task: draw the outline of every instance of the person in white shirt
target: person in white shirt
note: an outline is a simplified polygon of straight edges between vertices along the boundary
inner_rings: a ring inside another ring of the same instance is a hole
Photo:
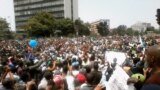
[[[63,66],[63,76],[67,83],[67,86],[63,88],[65,88],[65,90],[74,90],[75,90],[74,79],[74,78],[71,73],[71,70],[70,72],[68,66]],[[68,89],[66,89],[66,88],[67,88]]]
[[[51,79],[53,79],[53,75],[52,72],[48,71],[46,71],[44,75],[44,76],[40,82],[38,86],[38,89],[45,89],[47,86],[48,81]]]

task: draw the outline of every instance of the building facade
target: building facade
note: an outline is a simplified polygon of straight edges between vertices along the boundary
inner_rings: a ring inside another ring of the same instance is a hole
[[[102,22],[106,22],[106,23],[108,27],[106,28],[110,29],[110,20],[108,19],[100,19],[102,20],[98,20],[89,24],[92,25],[90,27],[90,31],[92,35],[99,35],[97,27],[98,24]]]
[[[151,27],[151,23],[139,22],[138,22],[131,26],[132,29],[137,31],[142,32],[147,31],[145,30],[149,27]]]
[[[28,19],[32,16],[34,15],[38,12],[43,11],[49,12],[49,13],[53,14],[54,17],[58,19],[63,18],[69,18],[73,20],[79,19],[78,18],[78,0],[14,0],[14,5],[15,17],[16,29],[18,29],[25,24]]]

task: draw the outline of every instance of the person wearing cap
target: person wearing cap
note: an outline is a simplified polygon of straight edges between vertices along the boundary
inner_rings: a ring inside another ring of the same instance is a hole
[[[75,77],[75,89],[78,90],[79,90],[81,85],[86,82],[86,78],[84,74],[80,73]]]
[[[54,82],[57,87],[58,90],[64,90],[64,85],[63,87],[64,83],[63,78],[61,75],[55,75],[53,79]]]

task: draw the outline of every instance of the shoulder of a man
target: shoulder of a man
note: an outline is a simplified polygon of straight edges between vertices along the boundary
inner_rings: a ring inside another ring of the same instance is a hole
[[[149,85],[144,85],[141,90],[160,90],[160,85],[152,84],[147,84]]]

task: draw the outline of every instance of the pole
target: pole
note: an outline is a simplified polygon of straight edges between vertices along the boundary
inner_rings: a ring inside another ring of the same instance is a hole
[[[74,21],[73,16],[73,7],[74,9],[73,4],[73,0],[71,0],[71,17],[72,21]]]

